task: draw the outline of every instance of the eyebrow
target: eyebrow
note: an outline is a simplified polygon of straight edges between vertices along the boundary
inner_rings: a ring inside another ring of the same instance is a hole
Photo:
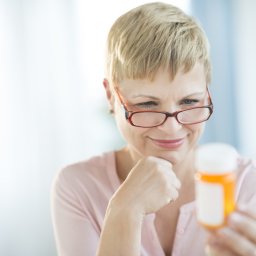
[[[198,96],[202,96],[206,94],[207,92],[208,91],[204,91],[200,92],[196,92],[185,96],[183,98],[191,97]]]
[[[155,96],[143,94],[137,94],[139,95],[135,95],[131,98],[148,98],[156,100],[159,100],[159,98]]]
[[[149,98],[153,100],[158,100],[162,98],[160,98],[155,96],[143,94],[136,94],[138,95],[134,95],[131,97],[135,99],[138,98]],[[198,92],[192,93],[188,95],[182,97],[182,99],[190,97],[201,96],[203,96],[206,92],[204,91],[202,92]]]

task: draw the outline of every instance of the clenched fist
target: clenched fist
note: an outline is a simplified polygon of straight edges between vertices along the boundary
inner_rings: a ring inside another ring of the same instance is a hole
[[[117,191],[114,196],[114,200],[118,201],[118,204],[122,207],[129,207],[129,209],[138,213],[144,215],[155,212],[170,202],[178,198],[178,190],[180,187],[180,182],[173,171],[171,163],[163,159],[158,158],[156,157],[150,156],[139,160],[137,164],[133,167],[129,174],[123,183]]]

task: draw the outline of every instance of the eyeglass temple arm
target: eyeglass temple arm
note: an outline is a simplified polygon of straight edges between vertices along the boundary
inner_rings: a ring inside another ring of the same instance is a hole
[[[117,87],[115,86],[113,87],[115,92],[118,97],[119,100],[121,104],[125,106],[125,104],[124,104],[122,99],[119,93],[119,91]]]
[[[207,91],[209,100],[209,104],[213,109],[213,104],[210,93],[209,88],[207,85]]]
[[[121,105],[122,105],[122,106],[124,110],[125,118],[128,119],[129,119],[129,112],[125,104],[122,99],[118,89],[115,85],[114,87],[113,87],[116,94],[117,95]]]

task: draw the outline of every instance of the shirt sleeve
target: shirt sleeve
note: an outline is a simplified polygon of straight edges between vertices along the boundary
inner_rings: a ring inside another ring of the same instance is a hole
[[[252,207],[252,209],[256,207],[256,192],[255,188],[256,180],[256,162],[251,160],[250,160],[248,161],[247,161],[243,169],[242,168],[242,172],[238,181],[238,203]]]
[[[79,199],[75,192],[72,190],[72,186],[69,183],[65,178],[63,172],[60,172],[53,184],[51,194],[51,209],[54,233],[57,248],[58,256],[87,256],[96,255],[96,252],[99,239],[99,233],[96,229],[79,202]]]

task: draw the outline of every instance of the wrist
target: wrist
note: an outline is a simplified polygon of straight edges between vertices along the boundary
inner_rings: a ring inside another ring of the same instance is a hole
[[[107,214],[111,214],[112,215],[116,218],[120,220],[128,221],[135,222],[138,224],[142,223],[144,216],[143,212],[141,211],[140,211],[139,207],[135,207],[135,206],[129,203],[117,196],[114,196],[110,201],[107,210]]]
[[[140,255],[141,238],[141,234],[143,215],[133,209],[129,207],[125,204],[113,197],[110,201],[105,216],[101,234],[99,246],[97,254],[98,256],[105,255]]]

